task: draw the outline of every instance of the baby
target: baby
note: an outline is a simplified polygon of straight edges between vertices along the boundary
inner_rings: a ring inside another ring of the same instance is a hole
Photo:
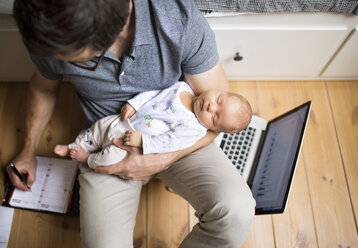
[[[99,120],[92,125],[89,129],[81,131],[74,143],[67,145],[57,145],[54,150],[57,155],[62,156],[70,155],[73,160],[86,163],[92,168],[111,165],[120,161],[126,156],[126,152],[112,144],[113,138],[122,138],[125,145],[143,148],[143,154],[158,153],[165,153],[184,149],[193,145],[206,134],[207,129],[219,132],[235,133],[241,131],[249,124],[252,114],[251,108],[247,100],[240,95],[228,92],[213,90],[208,90],[197,96],[193,92],[189,85],[183,82],[178,82],[168,88],[140,93],[126,103],[121,110],[121,115],[112,115]]]

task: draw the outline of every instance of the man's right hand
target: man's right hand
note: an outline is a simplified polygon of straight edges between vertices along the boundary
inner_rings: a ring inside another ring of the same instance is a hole
[[[20,153],[12,162],[16,167],[19,172],[25,176],[27,185],[31,187],[34,182],[36,178],[36,170],[37,162],[35,156],[24,153]],[[10,167],[11,166],[6,166],[6,170],[9,176],[11,183],[16,187],[22,190],[27,191],[29,190],[21,181],[17,175],[15,173]]]

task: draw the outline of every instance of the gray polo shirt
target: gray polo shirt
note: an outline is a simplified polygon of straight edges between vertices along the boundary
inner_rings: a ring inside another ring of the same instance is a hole
[[[46,78],[52,80],[65,79],[72,84],[78,96],[80,103],[85,114],[87,126],[99,119],[109,115],[119,113],[123,104],[137,93],[150,90],[167,88],[179,80],[183,73],[198,74],[207,71],[216,65],[218,61],[218,57],[214,35],[205,19],[195,6],[192,0],[134,0],[135,16],[135,33],[133,42],[128,52],[121,61],[108,51],[105,53],[104,57],[95,71],[86,70],[57,59],[41,57],[30,55],[41,74]]]

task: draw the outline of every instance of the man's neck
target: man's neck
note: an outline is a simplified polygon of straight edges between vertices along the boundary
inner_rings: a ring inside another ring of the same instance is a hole
[[[131,45],[134,37],[135,29],[135,13],[132,0],[130,0],[129,3],[129,13],[126,24],[125,25],[116,40],[113,44],[109,49],[110,52],[116,57],[121,60],[126,52],[127,52]]]

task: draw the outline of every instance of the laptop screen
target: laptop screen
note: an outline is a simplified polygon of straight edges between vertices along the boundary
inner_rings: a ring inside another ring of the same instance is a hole
[[[264,213],[280,213],[284,211],[297,161],[311,104],[311,102],[309,102],[269,122],[266,132],[266,136],[258,159],[258,163],[255,171],[255,175],[252,180],[251,188],[253,195],[256,200],[256,210],[257,214]]]

